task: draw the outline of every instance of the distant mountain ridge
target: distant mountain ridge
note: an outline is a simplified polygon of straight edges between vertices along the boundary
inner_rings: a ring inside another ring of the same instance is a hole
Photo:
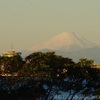
[[[96,45],[96,44],[91,42],[77,34],[68,32],[64,32],[50,39],[49,40],[39,44],[35,45],[31,48],[26,51],[30,53],[34,52],[41,51],[41,52],[54,51],[57,53],[55,54],[61,55],[65,57],[67,57],[71,58],[75,61],[77,61],[81,58],[85,58],[92,59],[99,63],[100,63],[100,55],[99,57],[100,51],[100,46]]]
[[[97,46],[97,45],[85,39],[74,33],[64,32],[50,39],[49,40],[34,46],[28,50],[31,51],[36,51],[44,49],[58,50],[63,51],[76,51],[81,49],[92,48]]]

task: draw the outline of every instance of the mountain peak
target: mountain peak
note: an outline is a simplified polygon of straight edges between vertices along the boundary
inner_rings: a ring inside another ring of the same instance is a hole
[[[63,32],[59,34],[55,37],[65,38],[64,37],[70,38],[69,37],[71,38],[74,33],[72,32]]]
[[[62,33],[61,33],[54,37],[50,39],[49,40],[34,46],[30,49],[28,50],[31,51],[39,51],[43,49],[47,49],[55,51],[59,50],[62,51],[67,51],[71,52],[72,51],[76,51],[81,49],[92,48],[96,46],[95,44],[78,35],[78,34],[73,33],[75,32],[64,32]]]

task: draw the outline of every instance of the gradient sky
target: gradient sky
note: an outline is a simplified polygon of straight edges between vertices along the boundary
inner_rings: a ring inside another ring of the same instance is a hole
[[[90,40],[95,43],[100,44],[100,0],[0,0],[0,52],[6,51],[10,49],[11,47],[12,42],[16,51],[21,50],[22,50],[31,48],[34,45],[46,40],[63,32],[74,32],[81,35],[82,36],[89,40]]]

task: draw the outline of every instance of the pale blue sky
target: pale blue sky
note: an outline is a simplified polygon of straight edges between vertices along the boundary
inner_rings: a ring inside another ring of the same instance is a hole
[[[34,45],[46,40],[54,36],[63,32],[74,32],[81,35],[82,36],[95,43],[100,44],[100,0],[0,0],[0,52],[6,51],[10,49],[12,43],[14,44],[14,48],[17,50],[21,50],[30,48]]]

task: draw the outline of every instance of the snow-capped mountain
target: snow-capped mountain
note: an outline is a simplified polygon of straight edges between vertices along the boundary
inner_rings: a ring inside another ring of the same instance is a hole
[[[54,37],[49,40],[34,46],[28,50],[31,51],[39,51],[45,49],[47,49],[57,51],[58,50],[66,52],[64,51],[71,51],[69,52],[74,51],[76,51],[82,49],[92,48],[97,46],[97,45],[89,41],[84,38],[83,38],[77,34],[74,33],[64,32]]]
[[[26,55],[28,55],[34,52],[41,51],[41,52],[54,51],[56,54],[61,55],[65,57],[68,57],[72,59],[77,62],[80,58],[85,58],[92,59],[99,63],[100,65],[100,55],[99,57],[100,51],[100,46],[97,45],[78,35],[78,34],[68,32],[64,32],[50,39],[49,40],[39,44],[35,45],[31,48],[23,52],[24,57]]]

